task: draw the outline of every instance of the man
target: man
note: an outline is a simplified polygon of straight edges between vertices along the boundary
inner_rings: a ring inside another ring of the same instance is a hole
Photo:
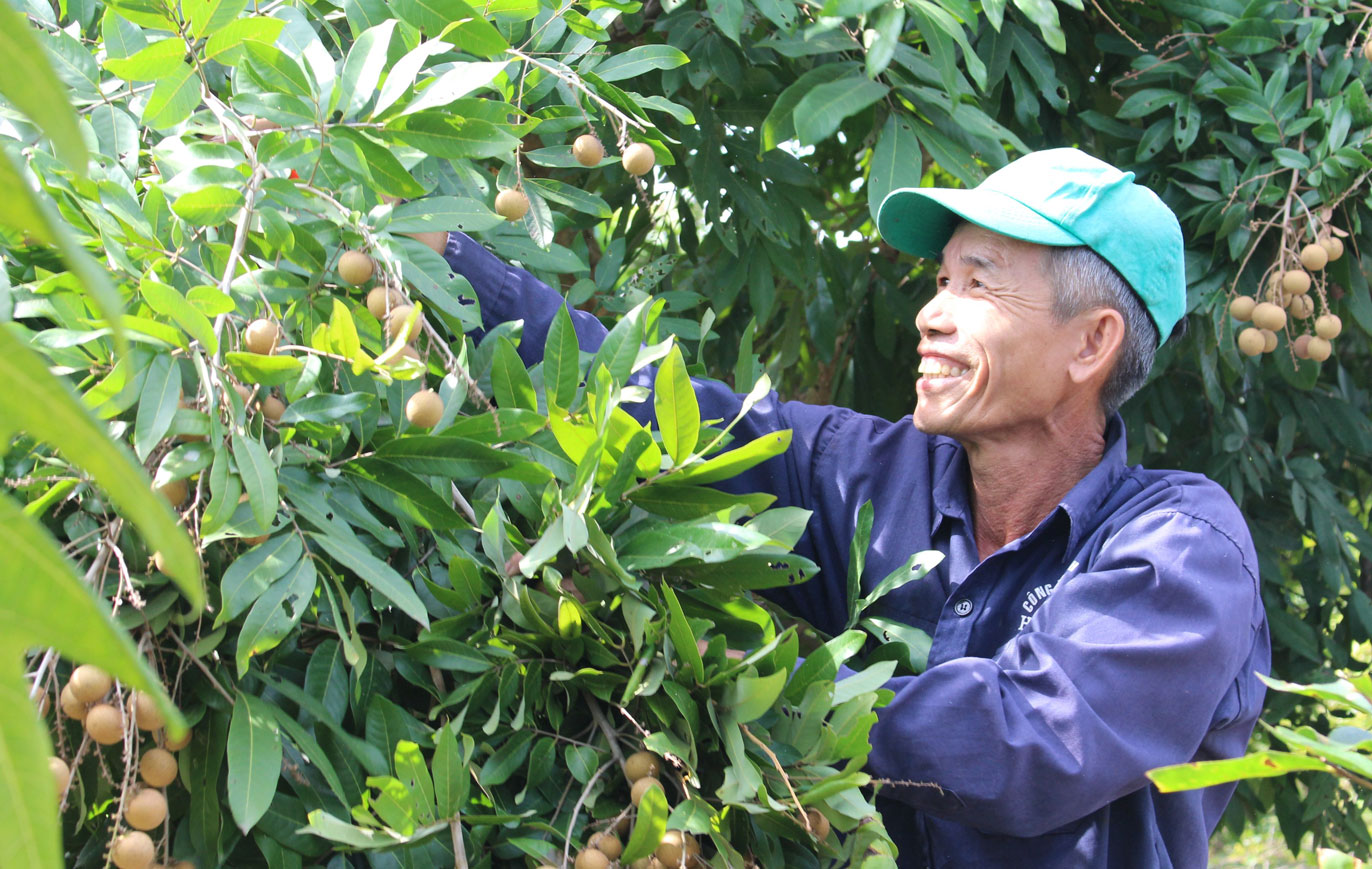
[[[924,674],[891,680],[895,700],[879,712],[868,769],[886,781],[878,800],[905,867],[1196,867],[1207,861],[1207,840],[1234,788],[1228,786],[1165,796],[1153,791],[1143,774],[1167,763],[1242,755],[1260,710],[1269,648],[1253,547],[1244,521],[1223,489],[1197,474],[1129,468],[1118,406],[1144,382],[1156,348],[1185,313],[1183,245],[1176,217],[1128,174],[1072,148],[1023,156],[971,190],[900,189],[888,195],[879,213],[878,230],[896,248],[940,260],[936,294],[917,316],[922,360],[912,425],[769,397],[740,424],[740,443],[773,429],[794,430],[790,450],[723,485],[734,492],[765,491],[815,512],[797,549],[821,565],[819,577],[774,598],[825,631],[842,628],[847,554],[861,504],[873,501],[875,518],[865,583],[876,582],[919,550],[939,550],[946,558],[931,575],[884,598],[884,615],[923,629],[934,638]],[[560,296],[521,270],[506,266],[468,238],[453,232],[445,256],[480,295],[485,324],[523,318],[525,362],[537,359]],[[740,400],[722,383],[697,382],[703,416],[731,418]],[[591,316],[574,313],[583,348],[597,347],[605,331]]]

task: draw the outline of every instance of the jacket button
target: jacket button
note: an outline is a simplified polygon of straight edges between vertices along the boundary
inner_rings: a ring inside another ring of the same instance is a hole
[[[969,600],[964,598],[956,601],[953,607],[953,611],[960,617],[965,617],[971,614],[973,610],[973,603]]]

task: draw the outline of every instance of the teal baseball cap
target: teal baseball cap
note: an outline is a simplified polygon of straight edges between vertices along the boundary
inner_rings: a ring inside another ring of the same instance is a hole
[[[937,258],[962,219],[1008,237],[1049,246],[1087,246],[1112,265],[1136,292],[1157,327],[1161,344],[1186,312],[1186,288],[1182,234],[1176,215],[1153,191],[1134,182],[1134,172],[1125,172],[1076,148],[1058,148],[1027,154],[993,173],[975,188],[901,188],[888,193],[878,209],[877,228],[883,238],[896,249],[924,257]]]

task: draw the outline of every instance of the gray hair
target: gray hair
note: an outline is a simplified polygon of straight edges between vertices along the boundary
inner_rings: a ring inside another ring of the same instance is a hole
[[[1099,402],[1107,416],[1112,414],[1145,383],[1153,363],[1158,340],[1158,331],[1141,300],[1115,268],[1088,246],[1048,247],[1042,272],[1056,293],[1052,315],[1059,324],[1093,308],[1109,308],[1121,313],[1126,332],[1114,366],[1102,388]]]

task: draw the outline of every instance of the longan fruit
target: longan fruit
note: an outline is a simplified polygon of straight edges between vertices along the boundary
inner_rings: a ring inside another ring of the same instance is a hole
[[[629,816],[626,814],[621,816],[611,829],[622,839],[630,834],[631,830],[631,821]]]
[[[122,741],[124,733],[124,721],[118,710],[110,704],[101,703],[93,706],[89,709],[84,722],[85,729],[94,741],[102,745],[112,745]]]
[[[178,763],[174,755],[165,748],[153,748],[143,753],[139,765],[139,773],[144,782],[155,788],[164,788],[170,785],[176,779],[178,772]]]
[[[1242,330],[1237,337],[1238,348],[1245,356],[1256,356],[1262,353],[1265,345],[1265,339],[1261,329],[1250,327]]]
[[[405,303],[401,294],[392,288],[376,287],[368,292],[366,299],[366,305],[369,311],[376,319],[385,321],[388,308],[393,309]]]
[[[267,395],[259,404],[259,409],[266,418],[274,423],[279,422],[286,409],[286,405],[279,399],[272,395]]]
[[[1327,339],[1317,336],[1310,339],[1307,345],[1307,350],[1310,359],[1320,362],[1327,360],[1332,353],[1332,343]]]
[[[61,758],[55,757],[50,757],[48,764],[59,796],[66,791],[70,778],[70,770],[67,764]]]
[[[633,782],[631,790],[631,801],[634,806],[638,806],[645,793],[650,789],[655,787],[662,791],[662,784],[657,778],[650,776],[645,776]]]
[[[416,393],[407,401],[405,410],[406,418],[412,425],[423,428],[430,428],[438,423],[443,413],[443,403],[438,393],[432,390],[425,389]]]
[[[818,841],[823,841],[827,839],[831,828],[831,824],[825,815],[816,808],[809,808],[806,812],[812,833]]]
[[[656,157],[651,147],[645,143],[639,142],[630,145],[624,152],[622,156],[622,163],[625,171],[634,176],[641,176],[649,172],[655,164]]]
[[[1333,262],[1341,258],[1344,252],[1344,244],[1340,238],[1331,235],[1320,240],[1318,243],[1324,248],[1328,255],[1328,261]]]
[[[1327,340],[1331,340],[1337,337],[1341,333],[1342,327],[1341,319],[1337,315],[1331,314],[1323,314],[1315,320],[1314,328],[1317,336]]]
[[[574,862],[574,869],[608,869],[613,861],[606,855],[594,848],[586,848],[577,855]]]
[[[360,251],[348,250],[341,255],[336,269],[339,276],[345,282],[354,286],[359,286],[371,280],[374,272],[374,263],[370,256]]]
[[[88,710],[88,704],[78,699],[71,692],[71,687],[69,683],[63,687],[59,695],[59,704],[64,715],[78,721],[84,721]]]
[[[1298,269],[1285,271],[1282,277],[1282,289],[1288,294],[1302,294],[1309,291],[1312,281],[1311,276],[1305,271]]]
[[[658,777],[662,768],[662,758],[654,752],[648,751],[639,751],[629,756],[624,762],[624,771],[627,779],[631,782],[635,782],[645,777]]]
[[[1302,334],[1294,339],[1291,343],[1293,352],[1297,358],[1304,359],[1310,358],[1308,348],[1309,343],[1312,338],[1310,335]]]
[[[1364,56],[1367,60],[1372,61],[1372,41],[1365,43],[1362,50]]]
[[[1323,245],[1315,244],[1308,244],[1301,249],[1301,264],[1311,271],[1316,272],[1325,267],[1325,264],[1329,262],[1329,251],[1325,250]]]
[[[398,338],[405,323],[414,309],[412,305],[405,304],[393,307],[386,321],[388,339],[393,341]],[[422,333],[426,321],[422,313],[410,331],[409,340],[413,340]]]
[[[264,355],[270,355],[274,352],[280,337],[280,330],[276,323],[268,319],[261,318],[251,322],[246,329],[244,335],[244,344],[248,352]]]
[[[132,827],[139,830],[150,830],[155,828],[165,820],[168,808],[166,799],[162,791],[154,788],[144,788],[127,801],[125,807],[124,820]]]
[[[146,833],[139,831],[132,831],[118,837],[111,848],[110,856],[113,863],[120,869],[149,869],[156,853],[153,841]]]
[[[1254,325],[1262,329],[1276,331],[1284,328],[1286,323],[1286,313],[1281,307],[1270,302],[1262,302],[1255,306],[1251,318]]]
[[[151,731],[160,729],[165,725],[165,721],[153,698],[144,692],[136,690],[133,701],[137,726],[139,730]]]
[[[250,399],[252,394],[253,389],[243,384],[235,383],[231,386],[239,396],[242,402],[246,405]]]
[[[1262,329],[1262,334],[1264,341],[1263,353],[1271,353],[1278,347],[1278,339],[1274,330]]]
[[[184,502],[189,493],[187,481],[183,478],[170,481],[155,490],[164,497],[172,507],[177,507]]]
[[[522,191],[513,189],[501,189],[495,197],[494,208],[497,214],[509,221],[517,221],[526,215],[531,205],[528,198]]]
[[[604,158],[605,152],[603,145],[594,134],[583,134],[574,141],[572,148],[573,155],[580,164],[586,167],[595,167]]]
[[[1231,316],[1240,321],[1246,321],[1250,320],[1254,309],[1257,303],[1251,296],[1245,295],[1239,295],[1232,300],[1228,309]]]
[[[181,739],[174,739],[164,734],[163,746],[166,750],[174,752],[182,750],[190,743],[192,734],[189,727]]]
[[[99,700],[107,694],[113,685],[113,681],[109,674],[95,665],[83,664],[73,670],[67,684],[73,698],[83,703],[92,703]]]
[[[1286,306],[1291,315],[1298,319],[1307,319],[1313,315],[1315,308],[1315,303],[1309,294],[1292,296]]]
[[[693,836],[680,830],[666,830],[663,835],[658,846],[653,853],[664,866],[672,867],[685,866],[689,869],[697,864],[697,858],[700,852],[700,846]]]
[[[448,231],[427,231],[429,232],[407,233],[402,234],[417,240],[429,247],[442,257],[446,249],[448,237]]]
[[[197,869],[194,863],[188,860],[178,860],[167,869]]]
[[[165,558],[162,552],[157,551],[152,554],[152,560],[154,568],[159,572],[166,573]]]
[[[598,850],[611,860],[617,860],[623,851],[623,843],[614,833],[606,831],[593,835],[588,842],[588,847]]]

